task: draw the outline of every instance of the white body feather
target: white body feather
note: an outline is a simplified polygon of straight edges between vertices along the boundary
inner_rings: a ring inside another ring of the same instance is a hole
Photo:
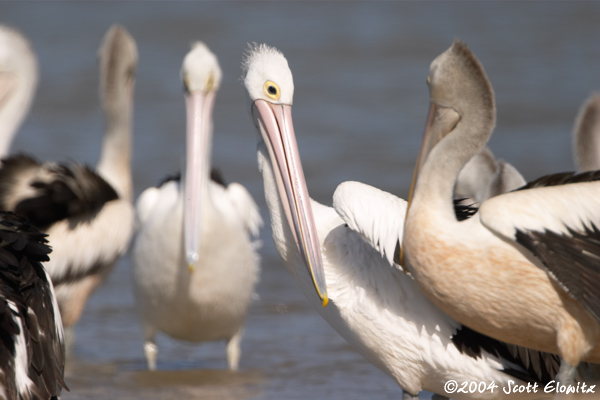
[[[83,220],[79,222],[67,220],[62,220],[52,225],[48,231],[49,239],[53,250],[51,260],[45,264],[52,279],[60,278],[67,274],[83,274],[97,263],[110,265],[102,274],[106,275],[110,271],[117,258],[126,252],[134,226],[134,212],[132,204],[127,201],[118,199],[106,203],[94,218],[92,223]],[[89,246],[92,242],[95,246]]]
[[[360,183],[348,182],[341,184],[334,195],[335,210],[315,202],[311,203],[320,241],[330,303],[324,308],[320,304],[291,237],[290,229],[282,215],[281,205],[271,164],[262,144],[259,148],[259,165],[264,177],[266,201],[269,207],[275,244],[287,268],[297,282],[309,301],[330,325],[369,361],[394,379],[403,389],[413,394],[426,390],[445,395],[443,384],[449,380],[496,383],[501,388],[514,379],[501,371],[503,364],[497,358],[486,353],[477,360],[460,352],[450,339],[461,325],[438,309],[423,295],[410,277],[390,264],[396,242],[402,236],[405,202],[387,193]],[[492,393],[452,394],[453,399],[504,399],[505,395],[499,388]],[[521,394],[511,398],[536,398],[531,394]]]
[[[231,191],[211,182],[209,186],[209,201],[205,201],[202,213],[203,225],[200,259],[193,272],[188,271],[183,246],[183,203],[179,185],[172,180],[159,188],[151,188],[142,193],[137,204],[138,233],[132,250],[134,287],[144,326],[146,331],[160,330],[175,338],[195,342],[228,339],[241,329],[247,310],[252,298],[259,271],[259,259],[249,232],[257,232],[261,222],[257,207],[246,192],[247,198],[231,196]],[[245,210],[245,214],[239,214],[240,208]]]

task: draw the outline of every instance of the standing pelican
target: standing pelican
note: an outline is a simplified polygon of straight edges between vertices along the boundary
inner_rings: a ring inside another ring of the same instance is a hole
[[[39,163],[26,155],[17,155],[3,159],[0,171],[0,210],[10,210],[26,216],[32,224],[48,234],[54,254],[46,266],[54,286],[64,325],[67,333],[80,317],[88,297],[112,269],[117,259],[126,251],[133,230],[134,214],[131,202],[132,188],[130,167],[134,74],[137,62],[137,52],[135,42],[123,27],[115,26],[108,31],[100,48],[101,92],[106,118],[106,127],[101,155],[95,173],[85,165],[73,164]]]
[[[45,235],[30,225],[24,217],[1,211],[0,217],[0,398],[7,400],[44,400],[57,399],[60,394],[60,387],[67,388],[63,378],[65,352],[61,319],[51,282],[41,262],[46,261],[51,250],[46,244]]]
[[[565,383],[572,382],[576,367],[581,360],[600,362],[600,262],[600,190],[599,173],[552,175],[529,184],[520,190],[498,196],[484,202],[472,218],[460,222],[455,219],[451,199],[458,172],[474,154],[485,146],[495,124],[495,113],[493,92],[482,66],[464,43],[457,41],[449,49],[432,62],[428,79],[431,99],[431,107],[417,169],[414,196],[409,202],[403,246],[408,268],[431,301],[458,321],[482,333],[503,341],[558,354],[563,358],[558,379]]]
[[[183,182],[171,179],[157,188],[149,188],[141,194],[136,206],[138,231],[133,248],[133,282],[141,315],[145,341],[144,350],[149,370],[156,369],[157,348],[154,339],[155,331],[161,331],[177,339],[195,342],[227,340],[227,360],[229,368],[235,371],[238,367],[243,323],[253,295],[259,272],[258,245],[251,237],[256,237],[262,222],[257,206],[244,187],[236,183],[226,185],[211,180],[210,163],[212,132],[212,109],[222,74],[216,57],[204,43],[196,42],[185,58],[181,73],[185,91],[187,114],[187,154]]]
[[[309,301],[329,324],[370,362],[394,379],[403,390],[405,399],[416,398],[419,391],[426,390],[443,395],[447,393],[443,386],[448,380],[484,382],[488,384],[508,385],[509,380],[520,383],[527,381],[549,381],[558,369],[558,357],[507,345],[479,334],[461,325],[436,307],[423,295],[410,277],[392,265],[398,238],[402,238],[406,202],[390,194],[357,182],[344,182],[335,190],[333,208],[322,205],[309,198],[295,137],[291,114],[294,86],[291,71],[284,56],[274,48],[261,45],[251,48],[244,63],[245,75],[244,83],[250,99],[253,119],[259,133],[258,162],[263,176],[266,201],[269,209],[275,245],[287,268]],[[455,399],[505,399],[505,392],[495,390],[477,394],[458,393],[451,396]],[[513,398],[535,398],[534,394],[516,394]]]
[[[595,93],[588,98],[581,107],[576,120],[573,132],[573,145],[576,162],[580,171],[591,171],[600,169],[600,93]]]
[[[8,152],[15,134],[25,117],[31,105],[37,84],[38,76],[38,65],[36,56],[30,44],[24,36],[14,29],[0,25],[0,158],[5,157]]]

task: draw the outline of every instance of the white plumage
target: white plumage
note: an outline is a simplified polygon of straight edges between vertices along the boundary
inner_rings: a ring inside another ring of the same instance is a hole
[[[302,169],[296,146],[291,114],[291,95],[293,88],[291,72],[283,55],[272,48],[261,45],[253,48],[245,65],[247,72],[244,82],[252,102],[252,113],[261,137],[258,154],[258,163],[264,179],[265,195],[270,214],[275,245],[286,266],[309,301],[329,324],[369,361],[394,379],[405,392],[405,398],[411,398],[423,389],[444,395],[444,383],[449,380],[495,383],[501,386],[506,384],[518,374],[525,379],[546,379],[556,371],[557,357],[508,346],[473,332],[471,337],[481,342],[466,344],[460,339],[467,330],[432,304],[420,291],[412,279],[392,264],[397,243],[402,240],[406,202],[390,194],[357,182],[345,182],[338,187],[334,195],[334,209],[310,200],[309,204],[297,201],[298,197],[307,196]],[[488,398],[504,399],[506,394],[497,390],[483,394],[454,394],[455,399]],[[317,243],[307,240],[313,232],[304,227],[314,221]],[[321,269],[309,255],[317,251],[322,259]],[[322,272],[325,283],[326,292],[317,277]],[[513,398],[535,398],[532,394],[521,394]],[[323,299],[329,299],[329,305],[322,307]],[[468,356],[468,347],[475,352]]]
[[[196,43],[185,58],[182,71],[188,108],[187,160],[183,183],[177,179],[168,181],[158,188],[150,188],[142,193],[136,205],[138,230],[132,251],[134,287],[142,319],[145,342],[144,350],[149,369],[156,369],[157,348],[154,342],[155,331],[161,331],[177,339],[195,342],[226,340],[228,367],[237,370],[240,356],[240,342],[244,320],[253,295],[259,272],[258,243],[254,240],[262,223],[258,208],[245,188],[236,183],[225,186],[210,179],[210,147],[212,132],[211,112],[215,94],[220,84],[221,72],[215,57],[203,43]]]

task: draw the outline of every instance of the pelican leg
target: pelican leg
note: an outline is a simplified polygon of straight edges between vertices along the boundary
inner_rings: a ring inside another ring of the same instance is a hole
[[[243,332],[243,328],[240,328],[229,340],[226,347],[227,360],[228,364],[228,368],[233,371],[238,371],[239,360],[241,355],[240,345],[241,339]]]
[[[156,370],[156,362],[158,351],[158,347],[156,346],[154,336],[155,336],[155,332],[154,328],[150,327],[145,327],[144,330],[145,341],[144,348],[144,353],[146,360],[148,369],[152,371]]]
[[[561,363],[559,371],[556,376],[557,381],[564,385],[572,385],[575,383],[575,379],[577,368],[572,366],[568,363],[561,357]]]

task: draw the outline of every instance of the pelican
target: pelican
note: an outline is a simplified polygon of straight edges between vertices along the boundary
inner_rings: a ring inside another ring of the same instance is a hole
[[[212,111],[222,74],[216,57],[203,42],[196,42],[185,57],[181,74],[185,90],[187,117],[187,154],[183,180],[169,180],[157,188],[149,188],[140,195],[136,207],[138,231],[132,250],[134,288],[141,316],[145,341],[144,352],[149,370],[156,369],[157,348],[154,338],[156,331],[161,331],[177,339],[195,342],[226,340],[227,361],[229,369],[237,371],[240,355],[240,343],[245,316],[252,299],[259,272],[258,244],[255,240],[262,222],[257,206],[245,188],[237,183],[225,184],[211,180],[210,164],[212,133]]]
[[[0,338],[0,398],[7,400],[47,400],[59,398],[61,387],[68,389],[63,379],[65,350],[62,323],[51,281],[41,262],[48,260],[48,255],[51,251],[43,234],[26,221],[24,217],[0,210]]]
[[[137,62],[137,52],[135,42],[123,27],[114,26],[106,34],[99,52],[101,76],[100,83],[102,98],[106,119],[106,127],[100,159],[95,172],[84,165],[72,163],[59,164],[51,162],[41,163],[28,156],[21,154],[3,159],[0,171],[0,210],[8,210],[26,216],[32,224],[48,234],[54,254],[46,267],[54,285],[63,323],[67,334],[80,317],[87,299],[95,288],[105,279],[117,260],[127,249],[133,230],[134,218],[130,164],[131,154],[131,126],[132,122],[134,74]],[[67,341],[73,338],[69,333]]]
[[[525,179],[513,165],[501,159],[497,161],[489,149],[486,147],[471,158],[466,164],[460,172],[454,190],[454,199],[472,199],[475,204],[479,205],[489,198],[514,190],[526,184]]]
[[[333,197],[333,209],[309,198],[296,141],[291,112],[294,88],[292,73],[284,56],[276,49],[263,44],[251,47],[243,64],[245,72],[244,84],[248,93],[253,121],[259,133],[258,162],[264,181],[264,188],[276,248],[286,267],[310,302],[325,320],[365,358],[392,378],[403,390],[404,399],[416,399],[420,390],[427,390],[438,394],[437,399],[447,398],[444,384],[449,380],[495,383],[500,386],[528,381],[547,381],[553,378],[558,368],[558,357],[508,345],[479,334],[463,326],[436,307],[424,296],[411,278],[393,265],[398,237],[402,239],[406,202],[388,193],[358,182],[345,182],[338,186]],[[453,399],[505,399],[505,392],[497,391],[472,394],[455,392]],[[532,394],[521,393],[510,398],[535,398]]]
[[[36,56],[28,40],[16,30],[6,26],[0,25],[0,158],[5,157],[8,152],[15,134],[27,114],[33,99],[38,79],[38,65]]]
[[[600,362],[600,291],[596,290],[600,277],[600,212],[600,173],[551,175],[532,182],[519,190],[497,196],[485,201],[473,217],[460,222],[455,219],[451,199],[458,172],[474,154],[485,146],[496,122],[493,91],[480,63],[465,44],[457,40],[450,48],[432,62],[428,79],[431,103],[423,144],[415,172],[414,196],[410,197],[402,248],[408,268],[431,301],[458,321],[481,333],[509,343],[557,354],[562,358],[558,381],[572,383],[576,367],[581,361]]]
[[[591,171],[600,169],[600,93],[594,93],[587,99],[581,107],[578,113],[573,131],[573,146],[577,165],[580,171]]]

